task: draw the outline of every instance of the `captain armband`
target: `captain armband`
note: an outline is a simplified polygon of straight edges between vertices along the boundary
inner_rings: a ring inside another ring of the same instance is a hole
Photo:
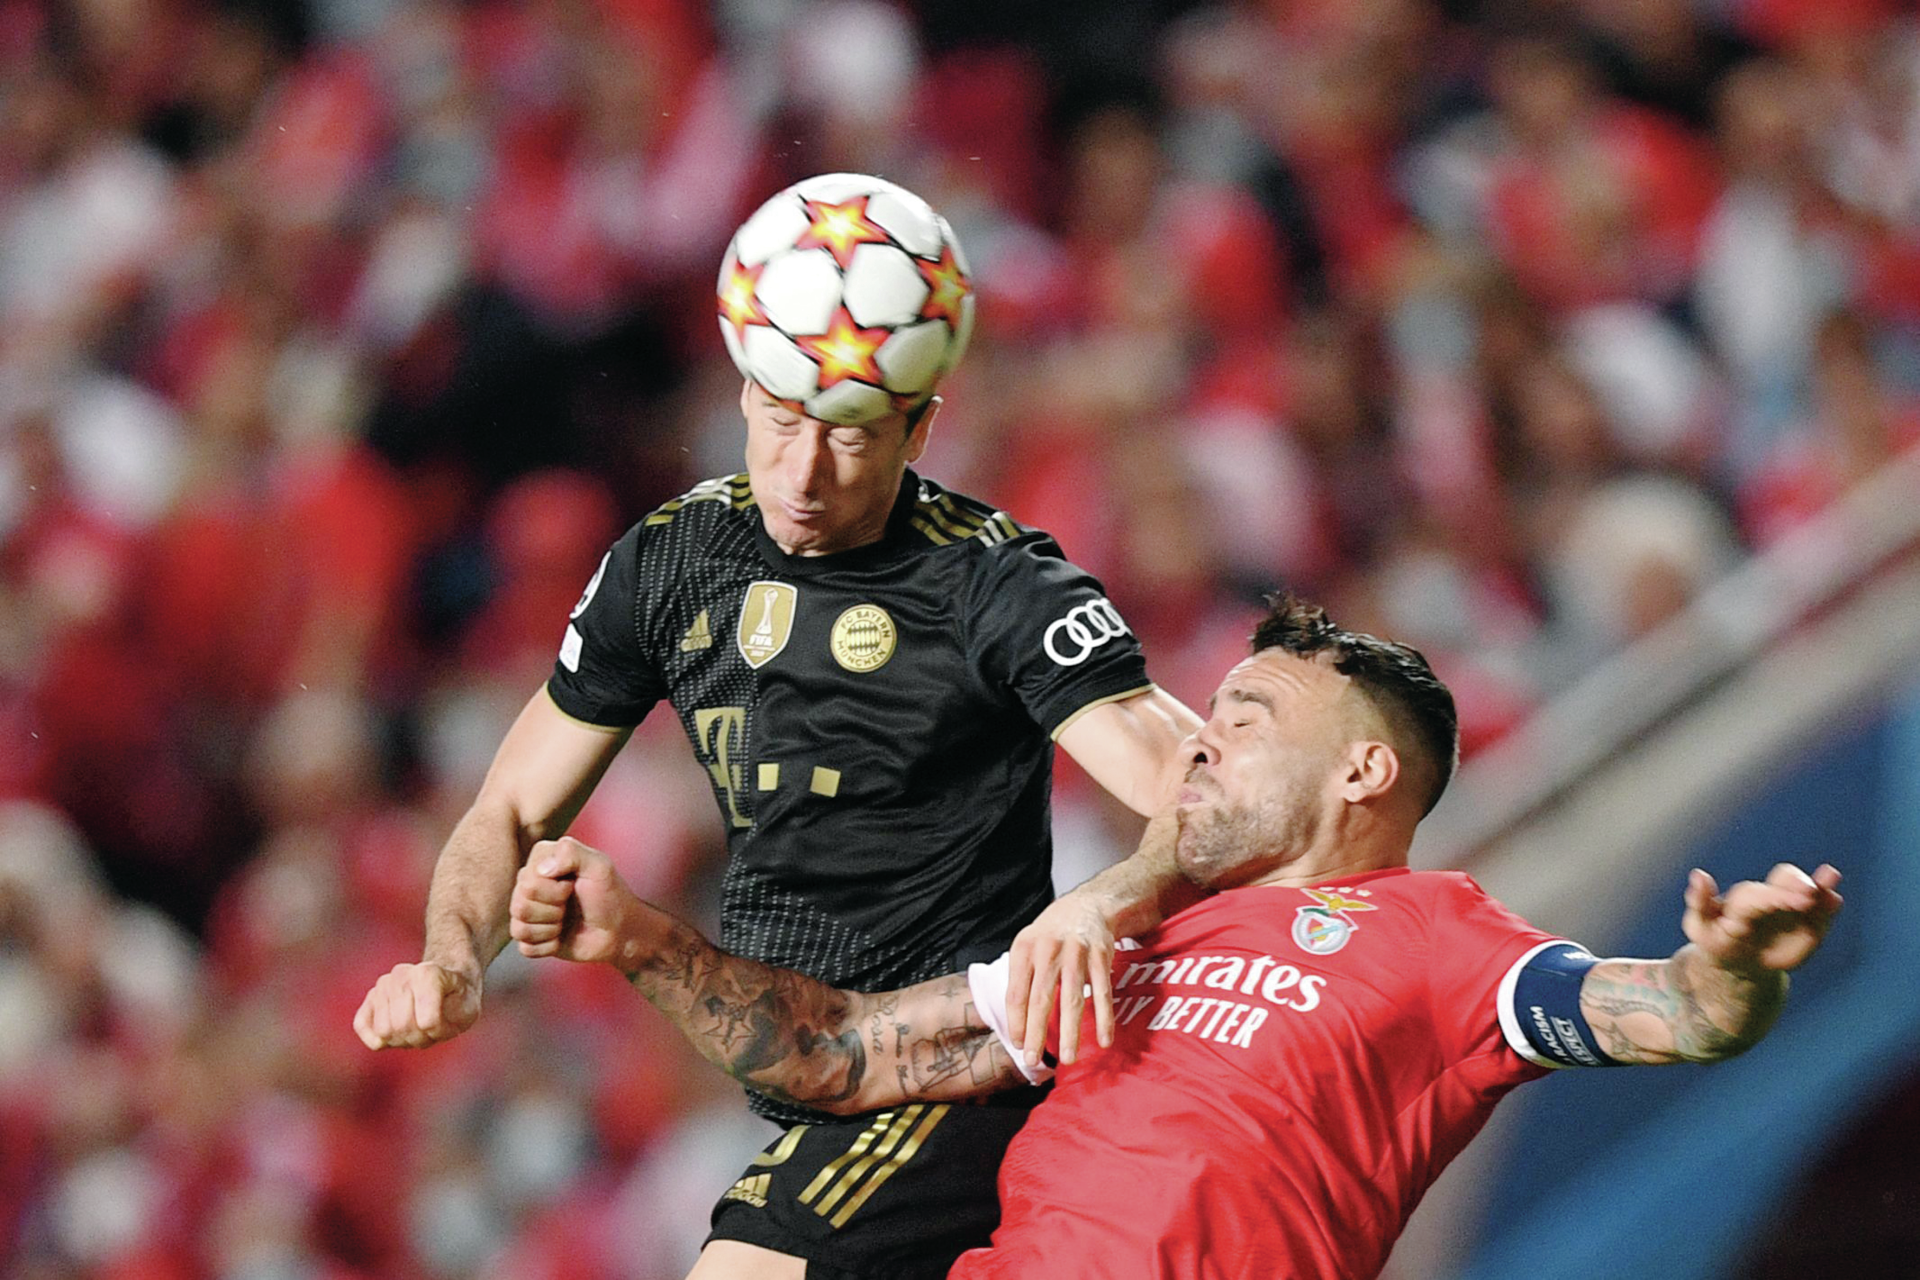
[[[1537,1065],[1551,1068],[1624,1066],[1601,1051],[1581,1008],[1581,991],[1585,975],[1599,960],[1580,946],[1562,940],[1539,945],[1519,958],[1503,980],[1497,1000],[1500,1026],[1507,1043],[1524,1058]]]

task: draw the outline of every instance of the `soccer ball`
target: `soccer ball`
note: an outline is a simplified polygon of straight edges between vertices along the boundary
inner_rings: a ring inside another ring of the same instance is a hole
[[[718,285],[719,324],[727,349],[741,373],[777,398],[799,402],[808,416],[839,424],[856,424],[922,403],[964,352],[973,326],[975,302],[966,262],[950,227],[926,202],[898,185],[867,175],[831,174],[806,179],[769,199],[739,228],[726,250]]]

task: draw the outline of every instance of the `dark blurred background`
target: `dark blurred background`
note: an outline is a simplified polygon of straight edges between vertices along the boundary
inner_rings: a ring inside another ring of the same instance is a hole
[[[605,547],[628,523],[705,476],[739,470],[738,380],[714,331],[712,281],[732,227],[778,186],[829,169],[880,173],[920,192],[955,225],[980,289],[980,331],[946,395],[925,471],[1052,532],[1106,583],[1164,685],[1197,706],[1239,654],[1261,591],[1283,585],[1327,601],[1341,621],[1421,645],[1459,695],[1470,779],[1585,677],[1702,618],[1701,593],[1791,547],[1858,545],[1833,505],[1920,446],[1920,24],[1893,0],[1294,0],[1081,4],[763,0],[0,0],[0,1258],[26,1280],[408,1280],[462,1276],[645,1280],[682,1274],[712,1200],[763,1136],[731,1091],[607,974],[503,958],[476,1031],[426,1054],[366,1054],[348,1024],[371,979],[416,952],[430,864],[513,714],[549,671],[567,612]],[[1849,1109],[1775,1161],[1706,1260],[1553,1258],[1558,1276],[1920,1276],[1914,1030],[1863,1067]],[[708,919],[722,845],[709,794],[669,717],[654,717],[576,826],[651,896]],[[1831,744],[1827,726],[1887,724],[1887,760],[1920,766],[1902,658],[1875,696],[1804,712],[1779,752],[1721,792],[1757,796]],[[1128,850],[1127,821],[1064,764],[1055,801],[1063,884]],[[1502,1275],[1498,1213],[1477,1210],[1402,1251],[1394,1276]],[[1789,630],[1886,579],[1881,558],[1829,570],[1827,596],[1754,595]],[[1641,860],[1669,878],[1646,909],[1675,946],[1681,858],[1730,800]],[[1444,859],[1471,867],[1541,804],[1522,804]],[[1689,686],[1702,697],[1749,667],[1760,645]],[[1842,1020],[1816,1060],[1853,1062]],[[1908,856],[1920,817],[1885,837]],[[1584,786],[1591,760],[1545,789]]]

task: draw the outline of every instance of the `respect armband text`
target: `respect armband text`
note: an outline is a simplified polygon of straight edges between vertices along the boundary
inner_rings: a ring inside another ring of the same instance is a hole
[[[1581,1009],[1581,990],[1586,973],[1600,960],[1574,943],[1556,940],[1539,946],[1522,956],[1508,972],[1499,992],[1498,1015],[1504,1036],[1515,1051],[1537,1065],[1553,1068],[1585,1067],[1590,1068],[1624,1065],[1598,1049],[1597,1039]]]

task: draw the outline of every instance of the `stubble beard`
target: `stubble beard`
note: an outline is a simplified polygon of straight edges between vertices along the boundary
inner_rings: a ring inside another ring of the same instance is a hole
[[[1299,822],[1286,820],[1284,806],[1212,805],[1180,815],[1175,861],[1185,876],[1196,885],[1215,891],[1233,888],[1254,881],[1306,848],[1312,832],[1296,830]]]

